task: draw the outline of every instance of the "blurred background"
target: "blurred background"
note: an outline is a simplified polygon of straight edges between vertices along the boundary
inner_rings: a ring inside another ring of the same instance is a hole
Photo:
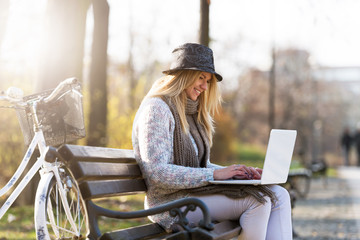
[[[359,126],[360,114],[358,104],[360,100],[360,18],[360,0],[256,0],[250,1],[228,0],[146,0],[0,0],[0,90],[5,90],[11,86],[22,88],[26,95],[53,88],[61,81],[70,77],[77,77],[81,82],[84,95],[84,113],[86,117],[87,137],[79,141],[78,144],[130,149],[133,118],[142,99],[156,79],[162,76],[162,71],[168,68],[172,49],[186,42],[203,43],[213,49],[216,69],[225,79],[220,83],[224,102],[222,109],[216,117],[216,132],[211,158],[213,162],[226,165],[232,163],[261,161],[264,157],[270,129],[274,128],[297,129],[298,135],[293,163],[305,166],[317,159],[325,159],[328,165],[335,167],[343,164],[340,140],[344,128],[348,127],[353,134]],[[11,109],[1,109],[0,120],[0,186],[4,185],[15,171],[22,158],[25,149],[24,142],[15,112]],[[355,151],[352,151],[350,164],[356,164]],[[20,204],[28,203],[32,198],[25,197]]]

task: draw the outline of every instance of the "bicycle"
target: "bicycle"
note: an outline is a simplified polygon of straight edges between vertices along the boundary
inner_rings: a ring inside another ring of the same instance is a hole
[[[0,95],[0,100],[9,103],[1,108],[12,108],[16,110],[25,142],[28,147],[22,161],[9,181],[0,191],[0,198],[12,189],[20,178],[34,152],[38,148],[40,155],[0,208],[0,220],[37,172],[39,172],[41,177],[37,189],[35,199],[35,211],[34,215],[36,235],[37,239],[82,239],[88,230],[84,201],[79,193],[79,187],[61,160],[55,157],[49,157],[50,148],[81,138],[85,137],[85,132],[82,102],[82,97],[80,85],[74,77],[63,81],[53,90],[47,91],[41,93],[23,97],[20,89],[11,87],[4,93]]]

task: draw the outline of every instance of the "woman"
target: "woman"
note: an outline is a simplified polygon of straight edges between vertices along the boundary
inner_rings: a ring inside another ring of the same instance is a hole
[[[188,197],[197,197],[206,203],[214,221],[231,220],[239,220],[243,230],[238,239],[266,239],[287,240],[292,239],[291,210],[289,194],[285,189],[279,186],[256,186],[246,185],[242,186],[212,185],[207,182],[211,180],[223,180],[231,178],[247,179],[254,178],[260,178],[261,170],[241,165],[235,165],[224,167],[212,164],[209,159],[214,129],[212,117],[218,108],[221,100],[217,83],[222,80],[222,76],[215,72],[212,50],[200,44],[188,43],[176,48],[173,52],[174,60],[169,70],[163,72],[165,76],[156,81],[142,103],[135,117],[133,129],[133,146],[136,158],[144,175],[148,188],[145,204],[147,209],[177,199]],[[174,220],[166,213],[151,216],[151,220],[160,224],[166,229],[170,230]],[[196,224],[201,218],[200,210],[188,213],[188,219]]]

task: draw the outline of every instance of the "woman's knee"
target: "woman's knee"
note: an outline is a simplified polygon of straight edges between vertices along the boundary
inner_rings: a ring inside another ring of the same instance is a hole
[[[274,192],[277,199],[276,201],[281,204],[289,204],[290,206],[290,197],[289,193],[285,188],[278,185],[273,185],[270,187],[273,192]]]
[[[256,209],[259,210],[261,209],[261,211],[266,212],[270,212],[271,208],[271,200],[268,196],[264,196],[263,198],[264,200],[265,201],[261,202],[254,197],[253,196],[249,196],[245,198],[244,199],[245,209],[250,210]]]

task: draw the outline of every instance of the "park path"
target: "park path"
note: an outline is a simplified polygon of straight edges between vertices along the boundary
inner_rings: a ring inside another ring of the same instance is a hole
[[[295,231],[299,236],[295,240],[335,240],[346,239],[351,240],[356,239],[360,239],[360,168],[356,167],[338,167],[338,176],[335,178],[327,178],[326,182],[321,178],[316,178],[312,180],[309,195],[304,199],[297,200],[293,214],[293,224]]]

